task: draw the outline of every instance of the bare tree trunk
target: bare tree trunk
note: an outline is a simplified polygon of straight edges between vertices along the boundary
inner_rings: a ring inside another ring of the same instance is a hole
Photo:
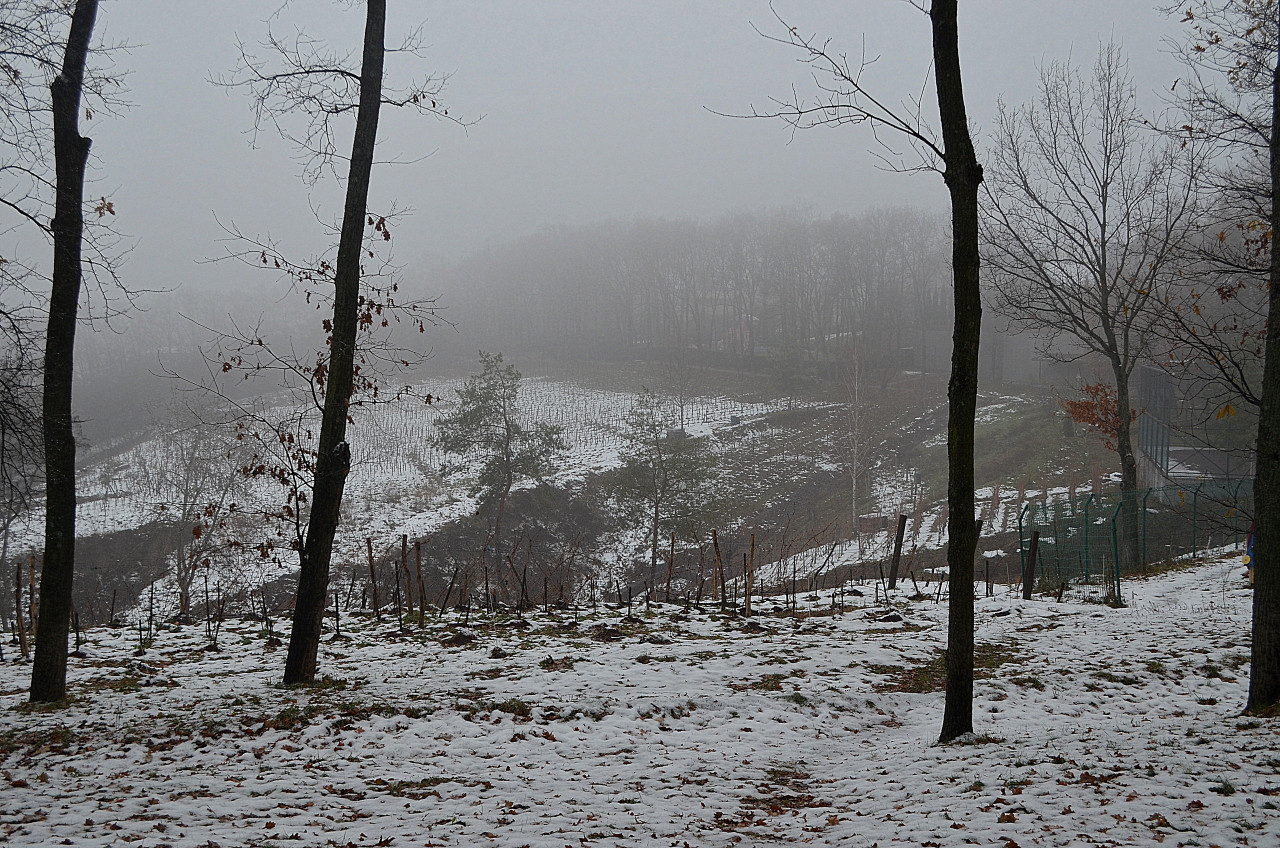
[[[1130,374],[1113,362],[1114,376],[1117,388],[1117,410],[1118,418],[1116,436],[1116,447],[1121,466],[1121,489],[1122,503],[1119,532],[1119,567],[1134,571],[1138,565],[1138,501],[1136,494],[1138,486],[1136,453],[1133,446],[1130,383]]]
[[[76,509],[75,470],[76,451],[72,423],[73,350],[82,277],[83,191],[86,165],[91,141],[79,134],[78,123],[85,66],[97,9],[97,0],[76,0],[61,70],[51,85],[56,181],[55,213],[52,222],[54,257],[46,338],[43,407],[46,480],[45,551],[42,568],[39,618],[30,691],[30,702],[57,702],[66,697],[67,642],[74,574],[75,513]]]
[[[22,566],[18,564],[15,570],[15,617],[14,624],[18,639],[20,654],[23,661],[30,660],[30,651],[27,634],[27,629],[22,610],[23,597]]]
[[[896,589],[899,571],[901,553],[904,539],[907,520],[907,515],[899,515],[891,563],[888,588],[892,590]]]
[[[419,618],[419,627],[424,626],[425,620],[425,592],[421,566],[422,561],[421,552],[421,540],[415,540],[415,559],[416,583],[418,596]]]
[[[312,682],[317,669],[317,654],[328,587],[330,563],[345,481],[350,468],[350,450],[345,438],[349,403],[352,391],[360,283],[360,256],[379,115],[383,73],[386,0],[368,0],[359,102],[335,272],[335,294],[329,366],[310,515],[302,556],[296,603],[283,683],[290,684]]]
[[[1250,684],[1246,711],[1273,714],[1280,702],[1280,254],[1273,238],[1271,246],[1267,330],[1257,444],[1255,495],[1254,593]],[[1271,188],[1271,223],[1273,228],[1280,219],[1280,67],[1278,63],[1273,80],[1273,102],[1270,144]]]
[[[651,523],[650,533],[651,537],[650,549],[651,557],[649,573],[649,585],[654,586],[656,582],[656,570],[658,555],[658,541],[660,510],[659,501],[655,499]]]
[[[406,615],[411,618],[413,614],[413,596],[411,574],[410,576],[408,557],[408,539],[407,534],[402,534],[402,545],[400,566],[404,574],[404,587]]]
[[[957,520],[950,521],[947,557],[950,579],[948,641],[946,656],[946,699],[940,741],[947,742],[972,731],[974,604],[972,587],[977,536],[974,497],[974,436],[981,315],[978,238],[978,190],[983,176],[969,134],[958,49],[957,0],[935,0],[931,8],[936,85],[946,158],[944,176],[952,204],[954,328],[951,377],[949,382],[948,451],[948,513]]]
[[[485,566],[485,579],[486,609],[491,606],[492,599],[489,581],[490,569],[495,576],[501,575],[503,558],[500,540],[506,505],[513,482],[512,475],[508,472],[506,478],[506,483],[497,505],[492,538],[493,542],[492,569],[489,568],[490,557],[488,551],[483,551]],[[510,461],[508,457],[506,468],[510,469]],[[501,578],[504,586],[506,578]]]

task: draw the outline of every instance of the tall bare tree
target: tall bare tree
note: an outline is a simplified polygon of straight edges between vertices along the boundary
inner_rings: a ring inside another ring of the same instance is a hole
[[[1280,255],[1272,238],[1271,248],[1266,336],[1257,443],[1257,462],[1254,486],[1256,527],[1254,572],[1255,576],[1249,697],[1246,708],[1250,712],[1275,714],[1280,702]],[[1269,150],[1270,156],[1271,222],[1280,221],[1280,135],[1274,129],[1280,125],[1280,61],[1273,57],[1272,88],[1272,114]],[[1280,4],[1273,4],[1266,20],[1267,27],[1280,27]]]
[[[1183,249],[1184,285],[1172,293],[1159,330],[1166,350],[1160,358],[1198,402],[1207,429],[1222,431],[1239,407],[1254,415],[1260,402],[1268,302],[1271,245],[1270,158],[1273,68],[1280,39],[1274,19],[1275,0],[1190,0],[1164,9],[1184,23],[1184,37],[1171,43],[1186,69],[1172,87],[1169,98],[1179,110],[1178,133],[1188,135],[1208,150],[1209,163],[1200,176],[1210,199],[1201,217],[1201,238],[1189,240]],[[1248,427],[1252,453],[1253,415],[1245,415]]]
[[[43,450],[41,412],[42,403],[39,368],[22,346],[7,351],[8,344],[0,343],[0,566],[7,562],[11,528],[14,521],[29,508],[43,478]]]
[[[1121,48],[1113,43],[1103,45],[1087,80],[1072,66],[1054,62],[1041,69],[1037,100],[1020,108],[1000,107],[984,195],[983,244],[993,306],[1017,325],[1035,332],[1045,355],[1070,362],[1094,353],[1108,364],[1113,392],[1095,386],[1086,411],[1106,430],[1119,457],[1122,491],[1129,494],[1125,507],[1122,559],[1131,566],[1137,559],[1136,511],[1137,461],[1132,436],[1133,409],[1131,380],[1135,367],[1150,354],[1151,326],[1165,303],[1181,245],[1195,233],[1201,158],[1199,145],[1162,136],[1141,116]]]
[[[958,47],[957,6],[955,0],[934,0],[930,13],[932,22],[936,87],[945,150],[943,175],[952,199],[952,260],[954,299],[954,319],[952,365],[948,393],[948,514],[959,519],[975,514],[973,457],[981,315],[978,195],[984,176],[970,137],[964,98]],[[972,732],[973,658],[973,579],[978,530],[975,522],[954,519],[949,523],[948,562],[951,584],[946,665],[946,702],[940,740],[945,743]]]
[[[56,196],[52,227],[54,250],[45,349],[43,407],[46,495],[45,545],[41,579],[39,619],[30,691],[31,702],[57,702],[66,697],[67,642],[74,575],[75,519],[75,445],[72,416],[73,349],[82,279],[83,191],[90,141],[78,133],[85,68],[98,5],[96,0],[76,0],[60,71],[51,84]]]
[[[345,438],[355,362],[355,343],[359,308],[362,245],[382,91],[386,10],[385,0],[368,0],[358,106],[334,280],[333,324],[326,390],[316,464],[309,525],[300,560],[301,568],[284,679],[285,683],[311,682],[315,675],[319,641],[328,588],[330,563],[345,481],[351,465],[351,452]]]
[[[301,30],[289,42],[268,34],[263,58],[242,47],[239,69],[219,83],[249,90],[257,129],[271,128],[296,145],[303,163],[303,179],[311,184],[345,165],[345,196],[335,259],[322,259],[310,267],[294,265],[261,242],[248,251],[266,267],[279,270],[332,303],[332,316],[324,321],[327,342],[311,363],[269,352],[264,359],[245,354],[252,348],[267,349],[259,339],[224,337],[225,369],[266,370],[299,377],[313,395],[322,394],[318,442],[293,451],[281,470],[292,500],[284,506],[298,521],[299,584],[283,682],[303,684],[314,679],[333,548],[351,453],[346,434],[356,389],[376,397],[374,354],[356,344],[360,331],[385,327],[395,305],[393,282],[378,300],[362,285],[368,238],[391,239],[387,216],[370,213],[368,201],[381,106],[406,107],[449,119],[448,111],[436,100],[444,80],[432,77],[399,90],[385,85],[386,0],[367,0],[362,51],[358,69]],[[350,157],[339,152],[338,121],[354,114],[355,122]],[[421,32],[413,31],[397,52],[418,55],[421,51]],[[309,496],[292,482],[298,467],[310,472]],[[421,331],[425,318],[419,313],[412,320]]]
[[[904,160],[880,132],[906,139],[925,167],[940,171],[949,191],[952,209],[952,275],[954,306],[953,343],[948,394],[948,508],[951,516],[947,557],[951,583],[946,671],[946,701],[940,740],[945,743],[972,731],[974,597],[972,587],[978,532],[975,522],[958,518],[975,515],[973,448],[982,306],[979,286],[978,193],[984,177],[969,132],[960,65],[956,0],[933,0],[927,11],[931,22],[935,85],[942,137],[938,139],[925,122],[919,103],[910,111],[894,110],[867,88],[861,80],[870,62],[865,57],[855,64],[815,36],[802,36],[798,29],[783,22],[785,37],[764,36],[797,49],[811,67],[818,94],[813,102],[795,98],[775,103],[775,108],[752,116],[781,118],[797,129],[848,124],[870,126],[884,150],[883,159],[895,166]]]
[[[249,449],[233,426],[217,425],[218,411],[189,406],[174,397],[157,423],[157,440],[131,452],[128,460],[138,478],[137,489],[159,504],[160,518],[170,526],[173,540],[174,578],[179,594],[178,615],[185,618],[191,615],[193,587],[201,570],[208,571],[214,559],[242,546],[240,519],[247,512],[245,500],[251,489],[241,469],[248,460]]]

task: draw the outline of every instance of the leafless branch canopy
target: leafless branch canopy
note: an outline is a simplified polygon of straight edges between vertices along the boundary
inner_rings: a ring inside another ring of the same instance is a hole
[[[244,89],[249,95],[253,119],[251,135],[255,144],[261,131],[270,130],[295,146],[304,181],[314,185],[325,173],[340,179],[348,156],[338,147],[338,120],[349,116],[353,122],[360,95],[359,57],[350,51],[338,52],[298,27],[288,39],[271,30],[255,50],[239,42],[238,66],[229,73],[212,78],[215,84],[231,89]],[[400,87],[383,85],[382,105],[409,109],[466,127],[475,122],[452,115],[441,97],[450,75],[429,75]],[[427,48],[421,26],[407,34],[398,48],[388,49],[387,53],[424,57]]]
[[[1087,350],[1103,355],[1126,378],[1148,350],[1148,331],[1155,314],[1168,297],[1177,247],[1194,233],[1200,200],[1196,176],[1203,170],[1203,150],[1192,141],[1168,139],[1153,131],[1137,110],[1131,80],[1117,45],[1104,45],[1088,79],[1071,66],[1055,63],[1042,69],[1038,99],[1020,108],[1000,107],[984,188],[983,249],[993,307],[1041,337],[1045,354],[1069,361]],[[1062,336],[1071,340],[1065,347],[1054,343]]]
[[[14,344],[6,337],[0,343],[0,526],[5,526],[29,507],[29,502],[40,485],[43,474],[43,441],[40,421],[41,409],[40,371],[38,362],[31,352],[37,349],[34,345]]]
[[[1179,129],[1210,146],[1220,164],[1205,174],[1222,210],[1234,216],[1267,220],[1270,214],[1269,146],[1271,135],[1271,97],[1272,77],[1280,35],[1277,31],[1275,0],[1186,0],[1165,7],[1165,12],[1176,15],[1186,28],[1183,39],[1169,42],[1170,50],[1181,59],[1186,72],[1171,87],[1168,98],[1184,113]]]
[[[0,310],[26,312],[38,305],[47,274],[41,260],[19,255],[17,243],[4,237],[33,231],[41,234],[43,245],[51,244],[51,223],[55,191],[53,175],[51,83],[58,73],[74,3],[57,0],[0,0],[0,240],[0,292]],[[95,284],[86,288],[88,318],[109,318],[130,307],[137,293],[121,286],[116,271],[128,250],[111,226],[117,213],[109,197],[101,196],[87,199],[84,268],[86,278]],[[98,43],[92,48],[83,83],[84,118],[88,120],[100,114],[115,114],[124,109],[124,74],[112,64],[113,56],[128,46]]]
[[[799,54],[798,61],[808,66],[813,88],[811,96],[804,96],[794,85],[788,98],[771,98],[767,108],[751,107],[749,114],[732,116],[741,117],[781,119],[795,131],[822,126],[868,125],[880,149],[875,155],[887,169],[896,171],[941,170],[946,158],[941,140],[923,117],[924,91],[894,105],[879,98],[863,83],[863,76],[879,58],[867,55],[865,44],[856,60],[834,49],[830,40],[804,34],[770,7],[784,34],[779,35],[753,26],[761,37],[789,48]],[[903,140],[913,153],[909,157],[896,142]]]
[[[1186,384],[1214,410],[1241,402],[1256,407],[1259,403],[1268,293],[1268,276],[1272,243],[1270,155],[1273,68],[1280,39],[1276,23],[1276,0],[1193,0],[1164,8],[1184,25],[1184,38],[1169,45],[1185,66],[1185,74],[1173,84],[1167,99],[1182,112],[1174,132],[1193,138],[1213,152],[1213,166],[1202,171],[1205,194],[1213,200],[1204,210],[1200,231],[1183,245],[1184,283],[1171,298],[1159,329],[1165,347],[1161,360],[1192,379]]]

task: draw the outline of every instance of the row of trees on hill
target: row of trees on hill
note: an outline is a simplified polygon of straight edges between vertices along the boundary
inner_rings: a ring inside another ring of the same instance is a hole
[[[450,319],[467,328],[468,340],[566,353],[589,351],[622,356],[675,351],[722,355],[726,359],[763,356],[827,362],[843,359],[855,339],[877,359],[899,365],[903,347],[922,350],[931,343],[927,331],[946,331],[950,318],[945,219],[937,213],[908,208],[888,208],[853,216],[819,217],[804,211],[736,215],[711,222],[652,220],[549,230],[496,251],[478,255],[441,273]],[[945,350],[933,356],[945,362]]]

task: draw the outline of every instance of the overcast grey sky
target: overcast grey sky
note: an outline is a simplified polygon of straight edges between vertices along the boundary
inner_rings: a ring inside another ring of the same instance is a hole
[[[469,128],[383,110],[381,156],[434,154],[418,163],[375,170],[373,192],[377,208],[393,198],[415,211],[396,231],[397,258],[411,266],[427,255],[454,257],[549,226],[637,216],[710,218],[730,211],[808,205],[821,214],[905,203],[943,207],[946,193],[936,174],[886,174],[867,153],[874,143],[862,128],[814,129],[794,137],[781,122],[729,119],[712,112],[742,113],[808,81],[795,53],[762,38],[752,28],[781,32],[767,1],[626,0],[425,3],[391,0],[390,30],[424,22],[430,51],[417,69],[453,74],[444,98],[455,114],[482,120]],[[236,37],[252,43],[266,33],[262,19],[276,4],[238,0],[133,0],[104,3],[101,21],[110,37],[136,45],[119,63],[129,71],[131,111],[90,122],[99,181],[89,191],[114,196],[119,228],[138,242],[122,274],[136,286],[211,285],[245,273],[240,267],[197,263],[220,252],[215,215],[253,233],[271,233],[300,255],[321,244],[309,204],[332,216],[341,205],[334,186],[306,189],[286,145],[271,137],[249,146],[250,114],[245,96],[210,86],[208,77],[233,67]],[[963,0],[960,11],[961,53],[969,113],[979,131],[990,125],[998,96],[1017,104],[1032,96],[1037,63],[1071,56],[1090,64],[1100,41],[1114,37],[1126,46],[1139,90],[1152,105],[1179,72],[1159,41],[1178,27],[1142,0]],[[929,20],[903,0],[775,0],[777,12],[801,30],[828,36],[839,49],[881,57],[863,80],[892,100],[919,93],[929,78]],[[347,11],[324,0],[294,0],[275,27],[283,33],[297,22],[347,48],[358,48],[363,19],[360,3]],[[417,60],[394,61],[389,71],[404,79]],[[926,115],[936,111],[929,88]]]

